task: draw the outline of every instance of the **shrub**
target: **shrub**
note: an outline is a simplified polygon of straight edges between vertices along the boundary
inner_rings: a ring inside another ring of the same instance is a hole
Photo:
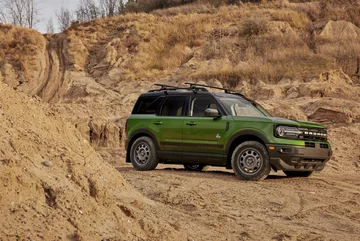
[[[264,17],[262,18],[251,18],[247,19],[243,22],[239,28],[239,33],[240,37],[246,37],[248,38],[253,36],[257,36],[262,34],[266,32],[266,26],[269,20],[269,18]]]

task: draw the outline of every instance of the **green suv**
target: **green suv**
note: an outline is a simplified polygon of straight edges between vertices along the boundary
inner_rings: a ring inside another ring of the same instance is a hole
[[[245,180],[260,180],[266,178],[272,169],[276,171],[281,170],[288,176],[307,177],[314,171],[322,170],[332,154],[331,147],[327,139],[327,128],[315,123],[298,121],[272,117],[268,112],[257,103],[248,99],[241,94],[224,89],[210,86],[186,83],[190,86],[186,88],[163,85],[157,85],[161,87],[140,95],[126,124],[126,147],[127,153],[125,162],[131,162],[135,169],[142,171],[155,169],[158,163],[173,164],[183,164],[186,170],[202,171],[207,165],[216,166],[222,166],[233,170],[236,175]],[[210,92],[208,88],[220,89],[225,92]]]

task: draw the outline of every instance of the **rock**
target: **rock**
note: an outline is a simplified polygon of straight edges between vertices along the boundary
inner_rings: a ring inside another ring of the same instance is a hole
[[[51,161],[47,160],[41,163],[43,164],[43,165],[47,167],[52,167],[53,165],[53,163]]]
[[[356,39],[359,37],[360,33],[360,29],[353,24],[349,22],[342,20],[338,21],[329,21],[326,25],[322,31],[319,36],[321,37],[334,38],[340,38],[345,40],[348,39]]]
[[[121,131],[121,130],[118,126],[113,123],[109,122],[97,121],[91,121],[89,122],[90,134],[90,142],[93,147],[120,147]]]
[[[347,74],[351,76],[358,74],[358,55],[353,53],[359,53],[360,30],[357,26],[352,23],[342,20],[338,21],[329,21],[319,35],[315,37],[315,42],[317,42],[316,49],[318,53],[336,58],[339,65],[345,72]]]
[[[347,84],[353,86],[354,84],[350,77],[346,74],[344,73],[342,69],[336,69],[334,70],[333,70],[321,73],[319,78],[320,82],[327,82],[327,84],[330,84],[345,85]]]
[[[17,82],[18,76],[18,75],[15,70],[11,64],[4,64],[1,70],[2,74],[0,78],[0,80],[5,82],[7,84],[12,87],[17,87],[19,84],[18,80]]]
[[[317,122],[324,124],[335,124],[333,123],[342,124],[346,124],[351,122],[351,118],[345,113],[340,111],[333,110],[321,107],[320,107],[312,114],[308,116],[308,119],[312,121]]]
[[[121,146],[122,129],[115,124],[114,123],[101,120],[96,120],[90,119],[90,122],[83,122],[76,124],[76,127],[80,132],[87,142],[91,143],[92,147],[103,147],[110,148],[114,147],[116,148]]]
[[[90,142],[90,128],[88,122],[83,122],[81,123],[75,125],[75,126],[79,131],[85,139],[86,141]]]

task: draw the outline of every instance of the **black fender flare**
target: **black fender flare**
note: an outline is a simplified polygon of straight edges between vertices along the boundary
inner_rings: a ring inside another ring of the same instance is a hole
[[[132,133],[130,137],[127,139],[129,140],[128,144],[126,148],[126,162],[130,162],[130,149],[132,145],[132,144],[138,137],[143,136],[148,136],[152,138],[156,147],[157,152],[159,149],[160,151],[160,147],[155,135],[149,130],[144,128],[140,129],[139,129]]]
[[[228,155],[230,150],[230,148],[234,141],[238,138],[242,136],[244,136],[249,135],[254,136],[261,140],[265,145],[270,143],[268,139],[261,133],[255,130],[243,130],[236,133],[231,137],[226,146],[226,155]]]

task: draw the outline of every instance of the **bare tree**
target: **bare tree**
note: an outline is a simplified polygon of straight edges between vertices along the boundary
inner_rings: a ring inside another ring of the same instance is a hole
[[[123,12],[125,7],[123,0],[119,0],[118,7],[118,14],[119,14]]]
[[[39,23],[39,9],[38,4],[40,3],[34,0],[23,0],[25,4],[25,18],[26,26],[32,28],[38,23]]]
[[[59,12],[56,12],[55,14],[57,18],[59,26],[61,31],[63,31],[69,27],[71,26],[73,19],[73,15],[69,10],[62,7]]]
[[[54,24],[53,23],[53,19],[51,18],[49,18],[47,22],[46,28],[46,32],[52,34],[55,32]]]
[[[2,9],[2,13],[0,17],[4,21],[16,25],[32,28],[39,22],[39,0],[2,0],[3,4]]]
[[[15,1],[9,0],[5,0],[4,5],[6,11],[9,19],[9,23],[16,25],[24,26],[25,24],[25,8],[24,3],[23,5],[24,0],[13,0]]]
[[[7,23],[6,13],[5,13],[3,8],[0,4],[0,23],[4,24]]]
[[[100,0],[100,5],[102,16],[104,17],[108,16],[109,17],[117,15],[119,12],[120,1],[118,0]]]
[[[80,0],[78,4],[78,6],[75,12],[76,16],[78,21],[84,22],[85,21],[89,21],[98,18],[100,15],[100,10],[96,3],[95,4],[94,0]]]

